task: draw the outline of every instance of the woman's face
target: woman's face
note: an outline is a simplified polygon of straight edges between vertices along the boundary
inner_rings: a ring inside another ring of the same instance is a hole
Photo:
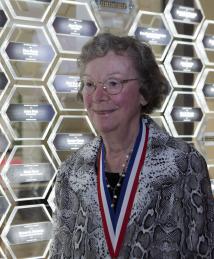
[[[102,84],[98,84],[94,92],[90,95],[83,90],[83,100],[85,108],[87,109],[88,115],[95,128],[101,135],[116,130],[120,130],[120,132],[129,128],[132,123],[139,123],[140,113],[140,104],[146,104],[146,103],[143,97],[139,92],[139,80],[132,80],[134,81],[129,81],[123,85],[122,91],[118,94],[112,95],[107,92],[103,89]],[[109,51],[105,56],[96,58],[88,63],[85,69],[84,76],[95,82],[103,82],[110,78],[121,80],[138,78],[138,76],[131,59],[126,55],[118,55],[111,51]]]

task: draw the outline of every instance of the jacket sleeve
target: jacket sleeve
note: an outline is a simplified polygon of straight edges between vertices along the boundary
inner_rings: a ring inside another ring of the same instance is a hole
[[[71,254],[72,248],[71,246],[73,234],[73,227],[70,222],[71,217],[74,218],[75,216],[72,210],[73,205],[72,202],[75,202],[75,198],[69,187],[68,174],[68,166],[61,166],[58,172],[56,181],[55,186],[55,209],[53,218],[54,220],[54,225],[53,229],[52,240],[50,250],[50,259],[57,259],[64,258],[62,259],[71,258]]]
[[[208,172],[206,163],[204,159],[196,150],[192,149],[192,151],[188,155],[188,168],[186,173],[184,189],[184,201],[185,219],[186,238],[187,250],[191,251],[191,255],[204,256],[199,258],[214,258],[214,201],[211,189],[211,185]]]

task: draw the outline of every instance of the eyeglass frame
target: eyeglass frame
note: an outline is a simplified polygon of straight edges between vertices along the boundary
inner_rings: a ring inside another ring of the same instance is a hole
[[[101,84],[103,89],[110,95],[115,95],[120,94],[124,86],[124,84],[128,83],[130,81],[139,80],[139,78],[122,79],[112,78],[110,78],[106,79],[104,82],[92,80],[90,81],[93,82],[93,89],[92,93],[85,92],[89,95],[92,95],[95,91],[97,89],[97,85],[100,84]],[[105,87],[104,83],[111,79],[115,79],[114,80],[121,84],[121,88],[119,92],[115,93],[109,93],[106,86]],[[80,84],[82,89],[81,88],[82,93],[84,89],[84,85],[83,80],[80,80]]]

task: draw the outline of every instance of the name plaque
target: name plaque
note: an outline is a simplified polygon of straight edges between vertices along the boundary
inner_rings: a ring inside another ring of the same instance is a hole
[[[24,122],[30,122],[34,121],[43,122],[50,122],[52,119],[55,113],[53,107],[49,104],[34,104],[36,105],[28,104],[10,104],[6,112],[8,117],[10,121],[15,122],[15,121]]]
[[[191,107],[174,107],[172,110],[171,115],[174,122],[196,122],[201,121],[203,114],[200,108],[196,107],[197,108]]]
[[[54,80],[53,85],[57,93],[70,93],[77,94],[78,91],[80,87],[80,78],[77,76],[72,76],[60,75],[56,75]]]
[[[2,10],[0,10],[0,28],[4,27],[5,23],[6,25],[7,19],[7,18],[4,11]]]
[[[14,245],[38,242],[43,241],[47,241],[51,239],[52,229],[52,223],[50,222],[38,222],[40,223],[23,224],[15,225],[11,226],[9,231],[7,235],[7,238],[10,245]]]
[[[205,97],[209,98],[213,98],[214,96],[214,84],[205,84],[203,90],[203,94],[204,92]]]
[[[78,149],[83,145],[85,144],[94,138],[92,135],[86,134],[65,133],[57,133],[53,143],[57,151],[65,151],[69,150]]]
[[[80,20],[57,16],[54,20],[53,24],[54,30],[57,32],[55,33],[61,34],[77,36],[84,36],[91,37],[95,35],[97,31],[97,28],[94,22],[95,21],[87,20]]]
[[[156,45],[168,45],[171,39],[171,36],[167,30],[163,28],[155,28],[149,27],[151,28],[143,27],[137,27],[136,31],[135,32],[135,37],[142,41],[145,41],[151,44]]]
[[[1,221],[1,219],[4,215],[7,210],[9,205],[5,197],[3,195],[2,197],[0,192],[0,219]]]
[[[9,42],[9,43],[6,49],[6,52],[10,60],[16,60],[29,61],[40,62],[51,62],[54,57],[54,52],[50,45],[41,45],[26,43],[13,42]]]
[[[202,71],[203,65],[200,59],[198,58],[189,57],[177,56],[173,56],[171,61],[171,65],[173,69],[174,72],[191,73],[198,73]]]
[[[7,85],[8,81],[4,73],[2,72],[0,72],[0,91],[4,90],[6,85]]]
[[[175,21],[191,24],[197,24],[201,22],[203,18],[203,16],[200,10],[195,8],[186,6],[178,5],[174,4],[176,5],[173,5],[171,12],[174,22]]]
[[[52,165],[49,163],[41,163],[39,164],[11,164],[7,172],[7,177],[11,184],[12,183],[17,183],[46,182],[50,181],[54,174],[54,170]]]
[[[0,132],[0,156],[2,152],[3,153],[7,148],[8,144],[9,144],[7,139],[6,139],[5,135]]]
[[[210,51],[214,51],[214,35],[205,35],[203,39],[203,42],[204,48]]]

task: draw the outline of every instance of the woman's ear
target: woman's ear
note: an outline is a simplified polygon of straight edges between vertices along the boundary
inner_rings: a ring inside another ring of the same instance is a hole
[[[143,107],[144,106],[148,104],[148,102],[141,94],[140,99],[140,103]]]

